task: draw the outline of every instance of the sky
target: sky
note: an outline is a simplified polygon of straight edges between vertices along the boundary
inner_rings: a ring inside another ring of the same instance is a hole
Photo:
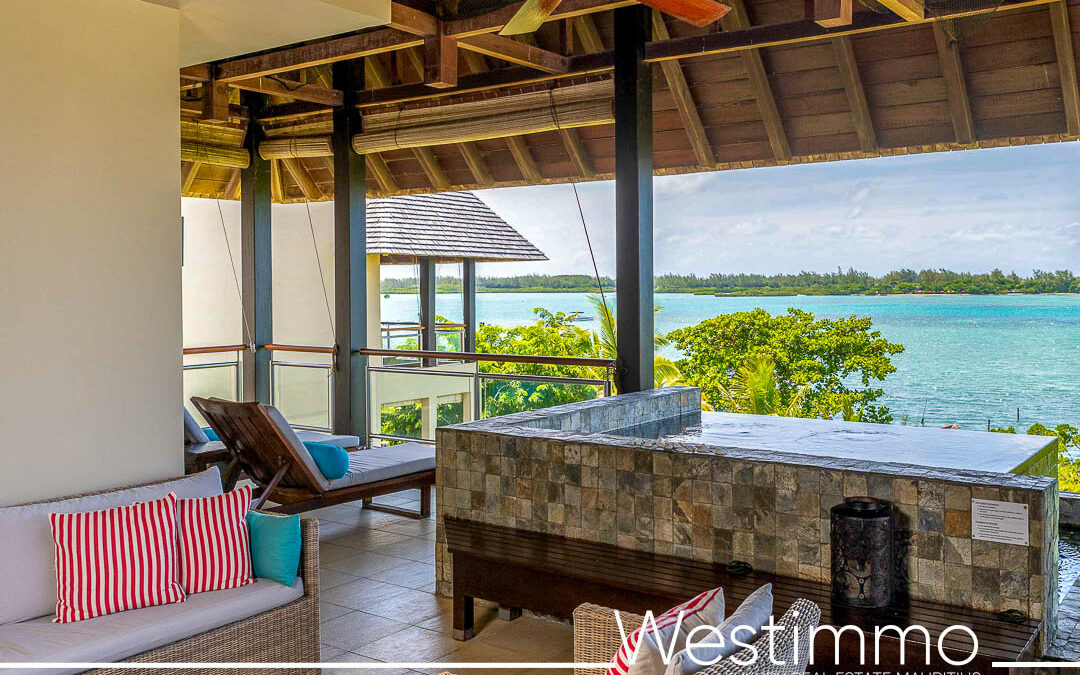
[[[654,268],[656,273],[777,273],[855,268],[875,275],[902,268],[935,268],[979,272],[996,268],[1028,275],[1032,270],[1080,269],[1080,143],[1055,144],[657,177],[654,184]],[[548,262],[485,264],[477,270],[483,276],[508,276],[530,273],[592,273],[592,266],[570,184],[486,190],[475,193],[548,256]],[[598,182],[578,185],[601,275],[614,276],[614,183]]]

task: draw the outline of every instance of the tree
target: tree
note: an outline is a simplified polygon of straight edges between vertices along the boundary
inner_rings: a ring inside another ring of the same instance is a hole
[[[594,353],[598,357],[610,359],[614,361],[617,357],[617,339],[616,318],[614,312],[606,305],[601,297],[596,295],[589,295],[587,299],[597,315],[601,328],[593,333]],[[685,384],[681,373],[671,360],[659,355],[654,355],[654,386],[658,388]],[[654,336],[654,348],[662,348],[670,344],[665,335],[658,334]],[[654,311],[659,311],[663,308],[657,307]]]
[[[1027,435],[1056,437],[1058,441],[1058,476],[1060,490],[1073,492],[1080,491],[1080,459],[1076,459],[1072,454],[1080,450],[1080,429],[1067,424],[1060,424],[1051,429],[1040,423],[1036,422],[1030,426],[1026,432]],[[1016,433],[1016,427],[1010,426],[989,429],[992,433]]]
[[[872,326],[871,318],[852,316],[840,319],[816,319],[812,313],[790,308],[786,314],[774,316],[759,308],[754,310],[723,315],[671,333],[667,336],[686,356],[676,363],[688,384],[701,387],[704,401],[714,406],[724,407],[724,391],[732,391],[739,370],[752,358],[772,360],[779,407],[806,417],[833,418],[846,409],[861,410],[862,421],[886,423],[893,419],[887,407],[875,403],[884,393],[882,389],[871,386],[896,370],[890,357],[903,351],[903,346],[886,340]]]
[[[787,402],[783,401],[777,386],[775,363],[768,357],[761,355],[752,355],[738,368],[729,388],[721,388],[722,406],[725,411],[750,414],[795,417],[801,416],[806,386],[798,390]]]

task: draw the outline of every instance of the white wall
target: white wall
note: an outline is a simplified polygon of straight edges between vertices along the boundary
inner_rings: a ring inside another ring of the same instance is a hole
[[[0,89],[6,93],[0,111],[0,449],[0,505],[163,478],[182,473],[181,386],[181,309],[178,88],[178,18],[176,10],[136,0],[0,0]]]

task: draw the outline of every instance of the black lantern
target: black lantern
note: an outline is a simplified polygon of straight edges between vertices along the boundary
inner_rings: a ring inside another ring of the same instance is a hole
[[[832,594],[834,601],[856,607],[884,607],[892,602],[895,582],[894,519],[893,507],[889,502],[868,497],[848,497],[844,502],[831,508]]]

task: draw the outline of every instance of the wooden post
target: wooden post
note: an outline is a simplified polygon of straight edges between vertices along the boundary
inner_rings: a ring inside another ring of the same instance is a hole
[[[651,34],[650,9],[643,5],[634,5],[614,10],[615,38],[614,63],[615,95],[614,99],[616,191],[617,363],[616,383],[620,394],[653,388],[654,331],[653,300],[652,78],[651,66],[643,61],[644,47]]]
[[[436,266],[434,258],[421,258],[419,264],[419,295],[421,335],[421,349],[433,351],[437,349],[437,342],[435,328],[436,276]],[[424,366],[434,365],[434,360],[424,359]]]
[[[355,104],[356,92],[363,87],[362,62],[345,61],[333,64],[333,86],[343,92],[344,105],[334,109],[332,143],[334,154],[335,325],[336,367],[334,383],[333,428],[336,433],[357,435],[366,443],[368,430],[366,357],[354,353],[367,345],[366,160],[351,149],[351,137],[361,129],[361,121]]]
[[[249,350],[243,352],[242,365],[243,376],[241,398],[246,401],[256,401],[266,404],[271,404],[271,354],[264,346],[273,342],[272,325],[272,256],[271,175],[270,162],[261,158],[257,151],[258,143],[263,141],[261,127],[257,121],[262,107],[262,94],[246,93],[243,98],[250,115],[245,144],[252,157],[249,166],[241,171],[241,233],[242,307],[245,336],[255,347],[254,354]]]
[[[463,321],[465,328],[462,350],[466,352],[475,352],[476,342],[476,261],[471,259],[464,259],[462,267]]]

